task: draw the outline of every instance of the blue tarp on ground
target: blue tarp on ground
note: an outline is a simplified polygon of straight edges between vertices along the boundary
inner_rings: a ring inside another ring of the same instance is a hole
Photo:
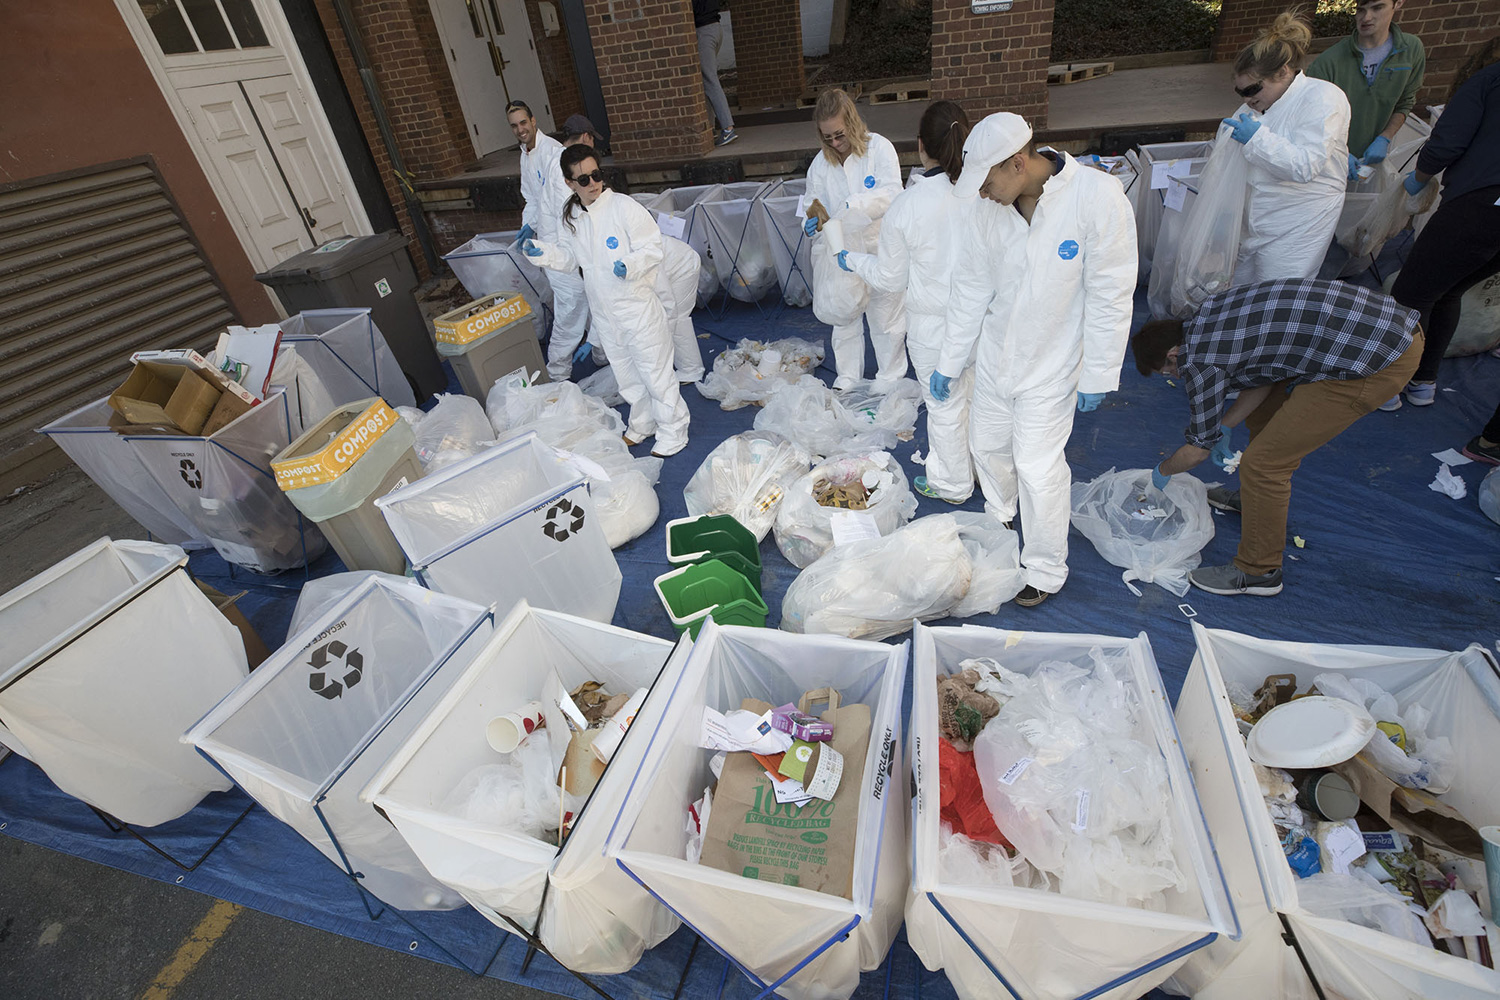
[[[1282,640],[1461,648],[1474,641],[1492,645],[1500,632],[1500,528],[1479,511],[1474,494],[1487,466],[1472,464],[1453,469],[1470,493],[1459,501],[1429,489],[1439,464],[1430,453],[1460,447],[1483,426],[1500,397],[1500,359],[1484,355],[1445,362],[1437,406],[1371,414],[1306,460],[1293,481],[1285,592],[1277,598],[1219,597],[1194,591],[1182,600],[1150,584],[1135,598],[1085,538],[1070,535],[1070,577],[1062,593],[1033,610],[1007,605],[996,615],[966,621],[1015,629],[1131,636],[1146,631],[1172,698],[1177,696],[1194,653],[1184,604],[1206,625]],[[396,950],[444,961],[435,941],[472,966],[484,963],[500,934],[473,910],[412,916],[429,941],[387,915],[373,922],[349,880],[298,835],[257,808],[199,869],[183,874],[125,834],[111,834],[84,804],[59,792],[33,764],[13,756],[0,765],[0,833]],[[1096,412],[1078,415],[1067,453],[1075,481],[1089,480],[1111,468],[1149,468],[1181,443],[1187,412],[1184,391],[1163,378],[1143,379],[1127,359],[1121,385]],[[693,421],[689,448],[667,462],[658,487],[662,513],[652,531],[615,551],[625,579],[614,624],[670,639],[674,632],[652,589],[652,578],[665,571],[664,525],[686,513],[681,490],[706,455],[724,438],[751,428],[756,407],[726,413],[686,388]],[[610,996],[663,998],[681,997],[752,997],[755,989],[685,928],[624,975],[598,979]],[[303,574],[268,579],[230,568],[209,551],[192,556],[193,573],[225,592],[251,591],[239,604],[272,648],[284,638]],[[742,338],[827,338],[829,330],[806,309],[779,309],[770,301],[764,309],[732,302],[722,317],[701,310],[695,317],[707,361]],[[212,796],[187,816],[151,834],[179,856],[195,857],[249,802],[239,791]],[[946,978],[924,970],[901,938],[882,969],[866,975],[856,996],[952,997]],[[523,977],[524,942],[509,935],[488,975],[579,998],[593,995],[554,963],[539,956]],[[764,593],[776,625],[782,597],[797,573],[768,538],[762,548]],[[1240,532],[1235,515],[1215,516],[1216,536],[1204,553],[1205,565],[1232,559]],[[910,477],[922,471],[909,461],[913,450],[927,451],[923,420],[916,437],[895,450]],[[342,569],[331,553],[310,570],[315,577]],[[954,509],[944,502],[920,498],[919,516]],[[1231,479],[1206,466],[1197,471],[1208,481]],[[1143,294],[1137,300],[1137,324],[1146,318]],[[964,509],[982,509],[978,491]],[[831,361],[818,374],[832,382]]]

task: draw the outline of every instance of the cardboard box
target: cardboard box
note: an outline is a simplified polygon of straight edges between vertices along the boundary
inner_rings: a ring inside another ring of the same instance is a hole
[[[140,351],[133,354],[131,360],[138,363],[145,361],[161,364],[190,367],[215,380],[224,391],[235,395],[250,406],[258,404],[260,399],[226,373],[219,371],[206,357],[191,349],[162,350]]]
[[[108,404],[130,424],[143,425],[172,426],[172,422],[164,409],[175,391],[185,369],[183,367],[146,361],[137,363],[125,381],[109,398]]]
[[[473,342],[532,314],[530,307],[518,292],[499,292],[479,298],[435,318],[433,324],[437,342],[458,346]]]
[[[203,437],[210,436],[250,410],[252,404],[243,400],[237,395],[227,391],[221,393],[217,403],[200,432]]]
[[[191,369],[186,369],[181,376],[165,408],[165,413],[174,426],[188,435],[199,435],[213,412],[223,393],[216,381]]]
[[[228,596],[201,581],[195,580],[196,586],[215,606],[224,617],[240,632],[247,656],[248,666],[252,670],[259,666],[269,655],[268,648],[244,614],[235,603],[249,592],[243,591],[232,596]]]

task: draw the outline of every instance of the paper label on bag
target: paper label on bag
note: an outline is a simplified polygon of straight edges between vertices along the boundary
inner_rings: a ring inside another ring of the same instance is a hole
[[[1020,778],[1034,761],[1033,757],[1022,757],[1010,766],[1005,773],[1000,776],[999,781],[1007,786],[1012,785]]]
[[[1365,843],[1361,834],[1347,826],[1343,826],[1329,832],[1325,839],[1332,871],[1336,874],[1347,875],[1351,863],[1366,853]]]
[[[658,226],[663,235],[671,236],[677,239],[686,241],[686,219],[662,213],[657,213]]]
[[[1183,181],[1175,177],[1171,179],[1163,199],[1164,207],[1173,211],[1181,212],[1184,208],[1188,185]]]
[[[1091,793],[1088,789],[1078,789],[1075,813],[1075,819],[1072,825],[1072,830],[1077,833],[1085,832],[1088,824]]]
[[[853,542],[881,538],[881,533],[873,511],[842,510],[831,513],[830,526],[835,548],[844,546]]]

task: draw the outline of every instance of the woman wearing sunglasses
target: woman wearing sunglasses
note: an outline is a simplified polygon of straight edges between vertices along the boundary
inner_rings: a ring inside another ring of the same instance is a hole
[[[1348,154],[1346,141],[1351,113],[1347,97],[1336,85],[1301,74],[1298,69],[1311,43],[1311,29],[1293,12],[1284,12],[1241,53],[1234,64],[1233,88],[1245,102],[1232,118],[1223,119],[1249,163],[1245,231],[1232,284],[1237,285],[1279,278],[1315,278],[1332,239],[1345,197]]]
[[[656,291],[656,273],[663,259],[662,235],[652,216],[632,198],[616,194],[604,184],[596,150],[581,143],[565,148],[558,162],[572,195],[563,207],[557,244],[522,241],[523,252],[539,265],[566,272],[580,268],[595,327],[612,364],[620,393],[630,407],[625,442],[633,446],[654,435],[653,456],[666,457],[681,451],[688,439],[689,411],[681,397],[674,369],[674,351],[665,313]]]
[[[902,186],[898,156],[892,142],[868,130],[849,95],[836,87],[820,93],[813,112],[823,151],[808,166],[806,194],[809,205],[816,198],[834,219],[843,219],[844,244],[848,249],[872,254],[877,248],[882,218]],[[905,300],[903,291],[885,292],[872,288],[864,316],[848,326],[833,327],[832,337],[837,389],[849,388],[864,376],[863,320],[868,320],[877,364],[876,387],[890,387],[907,373]],[[809,219],[804,227],[810,239],[817,231],[817,220]],[[858,217],[860,224],[856,229],[852,223]]]

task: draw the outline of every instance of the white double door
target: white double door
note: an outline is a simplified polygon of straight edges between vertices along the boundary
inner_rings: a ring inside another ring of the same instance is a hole
[[[511,100],[523,101],[531,108],[540,131],[552,131],[555,127],[524,0],[429,0],[476,156],[518,144],[509,128],[505,108]],[[561,5],[542,3],[542,9]]]

